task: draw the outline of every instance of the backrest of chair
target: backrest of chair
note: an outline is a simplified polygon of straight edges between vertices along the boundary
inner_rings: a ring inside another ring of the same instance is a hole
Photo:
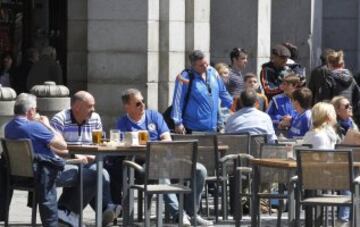
[[[218,149],[217,136],[214,134],[189,134],[185,135],[174,134],[172,137],[174,141],[181,140],[197,140],[198,142],[198,162],[202,164],[206,167],[208,175],[209,176],[215,176],[217,172],[216,172],[218,165],[219,154]]]
[[[2,138],[1,140],[4,151],[5,156],[8,163],[7,164],[9,168],[9,172],[11,176],[26,177],[34,177],[33,170],[33,161],[34,157],[33,153],[32,144],[30,139],[19,139],[15,140],[7,139]]]
[[[146,180],[152,180],[168,178],[169,179],[191,179],[193,176],[197,159],[197,141],[180,141],[158,142],[147,142],[146,167]]]
[[[352,158],[350,150],[329,150],[307,149],[301,149],[297,151],[297,169],[300,183],[300,187],[301,191],[306,190],[347,190],[351,189],[351,184],[353,177]]]
[[[260,153],[260,158],[273,159],[288,159],[288,157],[293,151],[293,146],[289,144],[261,144]],[[292,172],[287,169],[276,168],[260,167],[260,182],[263,183],[287,183],[290,178],[291,173]]]
[[[250,135],[250,155],[251,155],[255,158],[260,158],[260,152],[261,144],[267,143],[267,135],[263,134],[259,134],[261,135]]]
[[[347,150],[351,149],[352,151],[353,162],[360,162],[360,145],[343,144],[336,144],[335,147],[335,149],[343,149]]]
[[[225,155],[236,154],[242,153],[249,154],[250,150],[250,137],[248,133],[245,133],[241,134],[218,134],[217,137],[218,145],[226,145],[229,147],[228,148]]]

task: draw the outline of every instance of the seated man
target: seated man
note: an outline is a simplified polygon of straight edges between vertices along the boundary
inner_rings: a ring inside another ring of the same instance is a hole
[[[138,89],[128,89],[122,96],[122,100],[124,108],[127,114],[119,119],[116,127],[122,131],[131,131],[148,130],[150,141],[156,141],[158,140],[167,141],[171,140],[170,132],[161,114],[152,110],[145,110],[145,106],[142,94]],[[201,194],[204,188],[205,179],[207,172],[204,166],[198,163],[196,169],[197,179],[196,190],[197,194],[195,199],[197,206],[197,210],[200,206]],[[178,201],[175,194],[168,194],[164,196],[165,203],[169,206],[171,215],[176,218],[178,214]],[[194,200],[191,195],[186,197],[185,210],[191,217],[194,213],[192,205]],[[199,226],[210,226],[214,224],[210,221],[204,220],[198,214],[196,221]],[[184,215],[183,226],[190,226],[189,216]]]
[[[265,113],[259,110],[255,107],[257,99],[257,94],[255,90],[250,88],[246,88],[241,94],[238,100],[238,106],[242,106],[242,108],[230,116],[226,124],[225,133],[242,133],[247,132],[251,135],[266,134],[268,143],[274,143],[277,139],[272,123],[271,118]]]
[[[43,160],[53,161],[58,163],[65,162],[58,156],[64,156],[68,154],[67,145],[62,136],[51,127],[47,118],[43,116],[38,117],[36,111],[37,105],[35,96],[30,94],[22,93],[16,99],[14,109],[15,117],[5,126],[5,137],[9,139],[20,139],[27,138],[31,140],[35,154]],[[43,184],[39,184],[37,189],[39,201],[39,207],[41,219],[44,226],[58,226],[58,219],[62,222],[69,224],[73,226],[78,226],[79,201],[78,194],[78,170],[76,165],[64,164],[63,169],[59,167],[59,174],[57,171],[52,175],[47,172],[40,172],[41,179],[46,179]],[[85,206],[94,198],[96,190],[96,173],[90,170],[84,169],[83,175],[84,201]],[[55,184],[58,186],[66,186],[67,188],[63,192],[57,205],[56,201],[57,195]],[[49,171],[53,171],[57,168],[51,165]],[[36,116],[39,120],[34,120]]]
[[[95,113],[95,99],[91,94],[85,91],[79,91],[73,95],[71,99],[71,108],[62,111],[56,114],[51,120],[51,124],[57,132],[59,132],[64,138],[67,143],[72,144],[92,144],[92,130],[97,129],[102,130],[102,123],[99,114]],[[103,208],[104,212],[103,217],[103,224],[105,225],[113,221],[120,213],[121,209],[120,205],[113,204],[110,189],[110,178],[108,173],[104,168],[103,173]],[[83,167],[86,169],[88,168],[96,172],[96,164],[93,162],[95,157],[87,155],[76,155],[77,158],[81,158],[87,164]],[[95,200],[91,202],[91,206],[95,209]]]
[[[271,101],[267,110],[267,112],[271,118],[275,129],[279,134],[284,133],[287,137],[287,131],[291,125],[292,118],[296,113],[291,101],[292,94],[296,89],[300,81],[299,77],[295,74],[291,74],[286,76],[280,86],[283,91],[283,93],[274,96]]]

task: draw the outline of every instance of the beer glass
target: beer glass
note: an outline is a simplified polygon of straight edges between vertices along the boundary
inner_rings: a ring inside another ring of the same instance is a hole
[[[149,140],[149,136],[148,131],[144,130],[140,131],[139,132],[139,136],[138,134],[139,138],[139,144],[142,145],[146,145],[147,141]]]
[[[98,129],[96,129],[92,131],[92,140],[93,144],[101,144],[102,140],[102,130]]]
[[[119,143],[120,141],[120,132],[121,134],[120,130],[116,129],[111,129],[110,132],[110,142],[112,142]]]

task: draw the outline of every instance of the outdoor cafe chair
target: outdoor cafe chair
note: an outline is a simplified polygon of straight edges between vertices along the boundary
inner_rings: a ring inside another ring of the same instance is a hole
[[[346,206],[350,207],[350,218],[351,226],[359,226],[358,216],[354,212],[359,212],[359,189],[360,177],[354,177],[353,161],[352,157],[351,150],[330,150],[308,149],[297,149],[297,175],[298,173],[296,184],[296,213],[295,217],[297,226],[300,226],[300,206],[307,207],[323,207],[328,206],[332,207],[341,206]],[[347,190],[351,191],[351,195],[336,195],[327,192],[332,191],[338,191],[340,190]],[[313,226],[321,226],[320,220],[316,220],[316,222],[311,224]],[[310,190],[314,192],[310,195],[306,196],[305,192]],[[304,220],[307,222],[310,220]]]
[[[236,203],[240,202],[242,201],[236,201],[232,195],[236,194],[235,193],[235,179],[232,181],[233,183],[229,185],[230,189],[229,193],[227,189],[230,182],[230,176],[234,176],[237,167],[242,165],[241,161],[243,156],[248,156],[250,148],[250,137],[249,133],[242,133],[238,134],[232,133],[227,133],[223,134],[217,134],[218,145],[224,145],[229,146],[225,154],[220,158],[219,163],[219,167],[221,171],[221,175],[223,180],[222,183],[222,188],[224,189],[222,192],[222,211],[223,219],[226,220],[227,218],[227,213],[228,203],[227,205],[229,194],[232,199],[230,201],[233,209],[235,209]]]
[[[7,180],[6,189],[6,202],[8,209],[6,210],[5,221],[5,226],[8,226],[9,216],[9,209],[13,190],[29,191],[32,196],[30,200],[31,200],[32,209],[31,224],[32,226],[36,226],[37,197],[36,185],[40,183],[38,177],[34,170],[34,164],[36,164],[36,158],[33,150],[32,143],[30,139],[18,139],[14,140],[1,138],[1,142],[3,149],[2,158],[6,159],[5,160],[5,165],[7,173],[6,176]],[[82,164],[74,160],[68,160],[67,163],[78,164],[79,166],[79,195],[82,199],[83,191],[82,190]],[[82,226],[82,212],[80,212],[79,217],[79,226]],[[79,210],[82,211],[83,203],[81,198],[80,201]]]
[[[196,179],[196,174],[195,174],[197,158],[197,141],[194,140],[190,141],[166,141],[148,142],[147,147],[145,163],[144,167],[132,161],[124,161],[123,164],[125,167],[132,168],[145,175],[144,184],[135,184],[129,186],[129,193],[133,193],[134,189],[139,190],[144,192],[144,201],[145,227],[150,227],[150,207],[151,209],[150,199],[153,194],[157,195],[157,226],[162,226],[162,195],[172,193],[179,194],[179,226],[182,226],[183,216],[183,202],[184,194],[193,193],[194,197],[196,188],[191,185],[195,185]],[[166,180],[164,179],[174,180],[178,183],[162,184],[158,181]],[[185,183],[190,180],[191,184],[190,187]],[[195,210],[195,202],[194,200],[193,209]],[[196,214],[194,214],[194,220],[196,220]]]
[[[177,134],[173,134],[172,137],[174,141],[181,140],[198,140],[198,162],[205,166],[207,170],[208,175],[206,179],[205,188],[205,196],[207,207],[209,202],[208,200],[209,196],[208,189],[208,183],[214,183],[215,185],[214,201],[215,213],[216,222],[218,222],[219,210],[218,206],[220,181],[224,180],[220,177],[219,164],[219,159],[221,155],[218,150],[218,143],[216,134],[209,134],[203,133],[205,134],[189,134],[183,135]]]

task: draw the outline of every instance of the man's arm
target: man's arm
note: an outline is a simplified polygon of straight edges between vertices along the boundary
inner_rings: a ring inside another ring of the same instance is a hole
[[[172,141],[172,139],[170,133],[171,132],[166,132],[164,133],[160,136],[160,140],[163,141]]]
[[[185,133],[185,129],[183,123],[182,115],[183,115],[182,111],[183,109],[185,97],[186,92],[188,88],[189,82],[187,82],[187,78],[185,76],[186,71],[185,71],[179,76],[177,76],[174,92],[172,106],[171,118],[172,118],[175,124],[175,132],[181,134]]]

